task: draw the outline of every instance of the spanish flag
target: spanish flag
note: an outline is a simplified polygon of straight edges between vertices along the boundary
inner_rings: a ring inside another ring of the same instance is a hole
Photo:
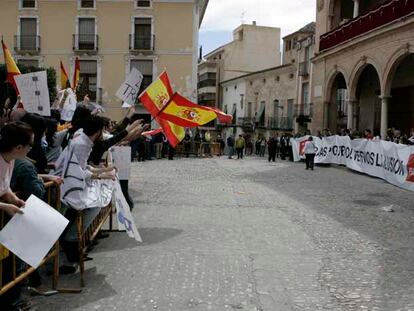
[[[73,83],[72,86],[75,91],[77,88],[80,77],[80,62],[79,57],[76,57],[74,71],[73,79]]]
[[[63,90],[71,87],[69,79],[66,71],[62,62],[61,60],[60,63],[60,73],[61,89]]]
[[[151,84],[139,97],[140,100],[148,111],[155,117],[166,120],[180,126],[189,128],[201,126],[210,122],[218,118],[220,122],[225,123],[231,122],[232,117],[216,109],[195,104],[177,93],[173,93],[167,73],[163,72],[158,79]]]
[[[18,75],[22,74],[21,73],[16,64],[9,50],[6,46],[2,39],[1,41],[3,50],[3,53],[6,65],[7,73],[7,77],[6,81],[12,85],[18,94],[19,94],[19,92],[15,83],[14,76]]]
[[[185,130],[183,127],[168,121],[159,117],[159,115],[162,110],[170,101],[173,95],[173,91],[167,74],[168,73],[164,72],[140,95],[140,100],[161,127],[171,146],[175,147],[182,141],[185,136]]]

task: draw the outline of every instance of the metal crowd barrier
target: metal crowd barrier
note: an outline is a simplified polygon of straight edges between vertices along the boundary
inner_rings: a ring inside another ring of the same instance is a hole
[[[18,272],[18,267],[21,265],[16,261],[20,260],[11,252],[1,245],[0,246],[0,296],[4,294],[12,288],[24,280],[32,273],[37,270],[25,264],[22,265],[26,266]],[[39,267],[43,266],[48,261],[52,259],[54,260],[52,281],[52,287],[55,291],[58,285],[59,271],[59,241],[57,241],[47,255],[42,261]],[[47,194],[47,203],[53,207],[59,212],[61,207],[60,196],[60,187],[51,181],[44,184]],[[4,227],[6,218],[4,211],[0,211],[0,230]],[[4,269],[9,269],[11,265],[11,271],[7,271]]]

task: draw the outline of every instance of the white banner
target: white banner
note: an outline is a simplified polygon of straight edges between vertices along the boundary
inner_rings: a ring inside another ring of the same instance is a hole
[[[123,194],[119,181],[116,181],[115,188],[114,196],[116,209],[117,213],[118,226],[119,230],[125,229],[127,234],[130,238],[134,238],[137,242],[142,242],[142,239],[138,231],[136,226],[128,204]]]
[[[134,106],[136,102],[136,100],[139,94],[139,92],[143,78],[143,76],[140,71],[133,67],[131,71],[124,82],[116,93],[116,96],[122,100],[126,103],[131,105]]]
[[[346,165],[350,169],[383,179],[392,184],[414,192],[414,146],[410,146],[379,140],[374,140],[358,139],[352,140],[347,136],[331,136],[321,139],[313,137],[317,152],[315,158],[315,163],[338,164]],[[303,137],[296,139],[292,139],[292,144],[294,160],[297,161],[304,158],[303,149],[308,137]]]
[[[49,92],[47,82],[47,75],[46,71],[39,71],[41,72],[36,72],[25,74],[15,76],[14,78],[19,91],[24,108],[27,112],[32,113],[37,113],[43,116],[50,116],[50,105]]]

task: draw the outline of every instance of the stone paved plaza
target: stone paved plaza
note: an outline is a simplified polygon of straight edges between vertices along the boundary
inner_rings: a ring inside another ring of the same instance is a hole
[[[315,310],[414,310],[414,195],[377,179],[352,172],[342,167],[318,167],[313,171],[306,171],[303,164],[279,160],[275,164],[253,157],[239,161],[223,158],[159,160],[133,164],[133,178],[129,185],[137,206],[133,212],[144,242],[139,245],[122,233],[114,233],[100,243],[90,255],[94,260],[86,263],[86,286],[81,294],[61,294],[51,297],[34,299],[38,310],[158,310],[162,311],[243,310],[256,311]],[[60,278],[60,286],[78,286],[78,275]],[[394,213],[385,212],[382,207],[394,204]]]

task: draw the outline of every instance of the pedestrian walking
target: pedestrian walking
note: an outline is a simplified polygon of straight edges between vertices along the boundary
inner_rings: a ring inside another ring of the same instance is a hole
[[[244,149],[246,145],[246,144],[245,140],[241,134],[240,134],[238,139],[236,141],[236,147],[237,155],[237,159],[243,159],[243,155]]]
[[[310,167],[311,170],[314,170],[314,160],[317,148],[316,147],[313,141],[313,137],[311,136],[309,136],[308,141],[305,143],[304,150],[305,155],[306,159],[306,169],[307,171]]]
[[[277,143],[274,137],[271,137],[268,142],[268,161],[271,162],[271,161],[275,162],[276,155],[276,151]]]
[[[233,136],[229,136],[227,139],[228,154],[228,158],[231,159],[234,154],[234,140]]]
[[[263,137],[262,136],[260,143],[260,153],[259,151],[260,157],[264,157],[265,155],[266,147],[266,143],[267,143],[265,138]],[[275,148],[275,154],[276,152],[276,146]]]

